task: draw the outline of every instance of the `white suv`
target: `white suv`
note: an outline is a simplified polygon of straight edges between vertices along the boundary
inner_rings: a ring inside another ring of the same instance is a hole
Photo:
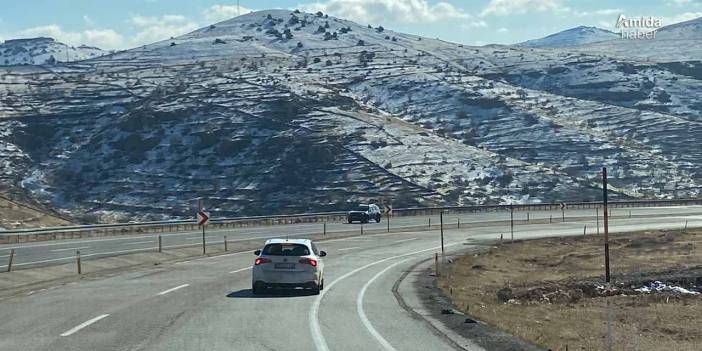
[[[261,294],[265,288],[295,288],[299,287],[311,289],[314,294],[318,294],[324,288],[324,267],[322,257],[326,256],[326,252],[318,250],[312,241],[307,239],[268,239],[262,249],[254,252],[256,257],[252,271],[252,290],[254,294]]]

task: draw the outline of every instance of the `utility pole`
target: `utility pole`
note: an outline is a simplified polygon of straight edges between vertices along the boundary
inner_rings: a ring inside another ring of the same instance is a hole
[[[608,201],[607,178],[607,171],[606,167],[603,167],[602,174],[603,196],[604,234],[605,258],[605,273],[606,283],[610,283],[610,266],[609,253],[608,230]]]

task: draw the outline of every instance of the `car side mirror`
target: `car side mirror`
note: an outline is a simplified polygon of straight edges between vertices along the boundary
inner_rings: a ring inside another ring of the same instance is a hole
[[[258,250],[254,251],[254,254],[257,256],[261,254],[261,250]]]
[[[320,251],[319,255],[320,257],[324,257],[328,254],[324,251]]]

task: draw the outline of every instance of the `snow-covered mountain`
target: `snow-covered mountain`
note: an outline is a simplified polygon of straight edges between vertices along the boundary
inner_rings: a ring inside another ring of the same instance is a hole
[[[0,65],[35,65],[54,64],[60,62],[69,62],[83,60],[98,57],[107,53],[99,48],[84,45],[73,47],[46,37],[7,40],[0,45]]]
[[[579,26],[574,28],[568,29],[539,39],[535,39],[515,44],[515,46],[541,48],[559,48],[568,47],[616,39],[620,36],[616,33],[595,27]]]
[[[659,29],[656,34],[656,38],[662,40],[667,40],[674,39],[678,40],[683,39],[698,39],[702,38],[702,17],[670,25],[665,26]]]
[[[392,202],[396,206],[593,200],[600,196],[598,174],[602,166],[609,166],[614,197],[689,197],[702,195],[702,150],[698,145],[702,129],[702,66],[684,60],[660,62],[593,54],[574,48],[543,49],[508,46],[473,47],[366,26],[325,15],[271,9],[244,15],[173,39],[72,64],[42,67],[22,66],[0,68],[0,190],[26,193],[70,214],[112,219],[120,216],[191,217],[195,198],[205,197],[208,210],[217,215],[265,214],[344,209],[358,201]]]

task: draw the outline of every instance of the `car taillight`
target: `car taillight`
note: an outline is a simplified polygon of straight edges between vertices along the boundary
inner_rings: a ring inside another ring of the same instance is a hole
[[[299,263],[305,264],[309,264],[314,267],[318,266],[317,265],[317,261],[314,259],[307,258],[303,258],[299,260]]]
[[[271,261],[270,259],[264,258],[256,258],[255,263],[255,265],[258,265],[266,263],[270,263]]]

